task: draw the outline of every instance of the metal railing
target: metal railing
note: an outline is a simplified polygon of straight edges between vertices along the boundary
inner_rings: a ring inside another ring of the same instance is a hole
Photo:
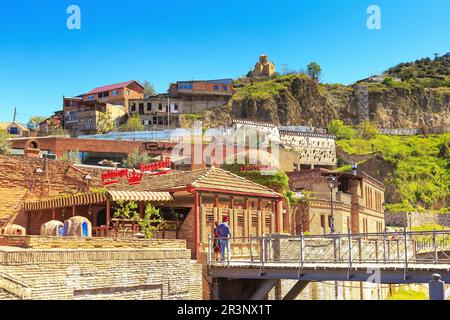
[[[350,268],[355,264],[402,264],[406,271],[411,264],[450,264],[450,230],[444,231],[433,231],[409,232],[405,231],[398,232],[373,233],[357,234],[307,235],[292,236],[272,234],[255,237],[212,238],[209,234],[208,239],[207,257],[209,265],[218,262],[226,263],[237,262],[259,263],[263,266],[268,263],[297,264],[302,267],[306,264],[344,264]],[[227,246],[229,250],[224,250],[223,260],[221,252],[217,253],[216,246],[222,241],[222,248]]]

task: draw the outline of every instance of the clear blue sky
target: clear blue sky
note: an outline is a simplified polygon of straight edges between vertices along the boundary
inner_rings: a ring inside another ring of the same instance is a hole
[[[83,93],[97,86],[129,80],[150,80],[160,92],[166,91],[169,83],[179,80],[237,77],[247,73],[263,52],[280,68],[285,64],[291,69],[302,69],[312,60],[322,65],[324,82],[351,83],[363,77],[380,72],[395,64],[450,51],[450,1],[446,0],[272,0],[239,0],[223,1],[201,0],[180,1],[154,0],[2,0],[0,4],[0,121],[11,121],[14,106],[18,108],[18,121],[26,122],[32,114],[49,115],[61,108],[63,95],[69,96]],[[68,30],[66,26],[66,8],[73,3],[81,7],[81,30]],[[366,28],[367,6],[377,4],[381,8],[382,30],[370,30]]]

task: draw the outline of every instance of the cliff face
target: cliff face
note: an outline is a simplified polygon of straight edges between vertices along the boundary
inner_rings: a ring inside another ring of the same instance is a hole
[[[293,76],[281,77],[257,83],[249,83],[237,88],[236,93],[227,106],[207,112],[205,120],[213,124],[228,123],[232,117],[236,118],[272,122],[278,125],[306,125],[325,128],[330,120],[341,119],[350,124],[356,124],[364,120],[370,120],[380,127],[396,128],[429,126],[438,127],[450,124],[450,88],[442,88],[432,89],[412,87],[388,87],[381,84],[357,84],[352,86],[320,84],[304,76]]]

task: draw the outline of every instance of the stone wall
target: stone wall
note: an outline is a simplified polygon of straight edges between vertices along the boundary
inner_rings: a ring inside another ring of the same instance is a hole
[[[404,212],[399,213],[395,213],[385,212],[385,221],[387,226],[401,226],[406,227],[410,225],[415,226],[420,226],[432,224],[436,224],[447,227],[450,227],[450,213],[443,214],[433,213],[411,213],[410,219],[408,216],[408,213]]]
[[[112,246],[114,239],[68,239],[36,238],[32,240],[33,248],[0,247],[0,299],[84,299],[141,299],[202,299],[202,266],[192,259],[190,250],[187,250],[185,241],[177,240],[154,240],[121,242],[122,248]],[[95,242],[100,247],[90,246]]]

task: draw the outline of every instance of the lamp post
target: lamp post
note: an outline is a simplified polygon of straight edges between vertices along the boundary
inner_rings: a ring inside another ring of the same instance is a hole
[[[333,204],[333,190],[336,185],[336,177],[335,177],[331,175],[327,178],[328,185],[330,189],[330,200],[331,208],[330,227],[330,233],[333,234],[335,233],[334,219]]]
[[[413,213],[409,212],[407,214],[409,222],[409,227],[411,233],[412,231],[412,214]]]

